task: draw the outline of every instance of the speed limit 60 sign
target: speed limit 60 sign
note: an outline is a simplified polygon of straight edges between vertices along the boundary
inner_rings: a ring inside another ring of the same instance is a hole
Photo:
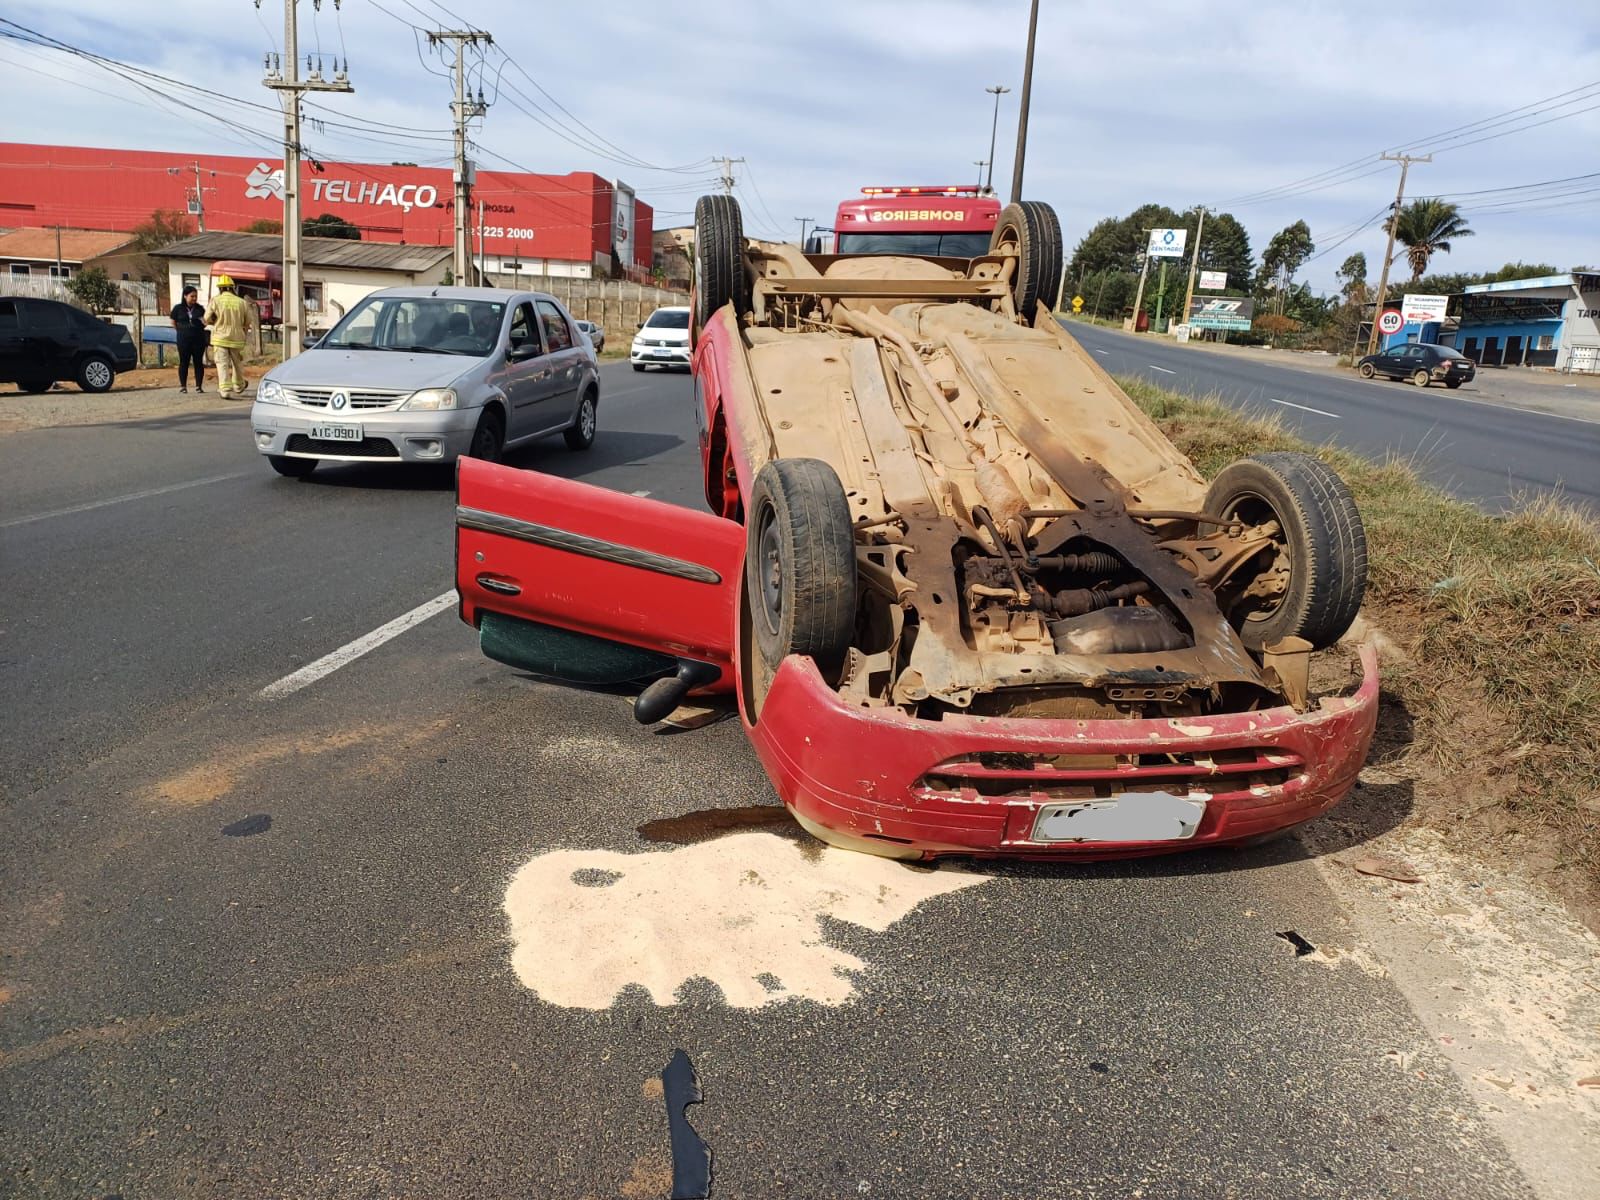
[[[1379,330],[1384,334],[1389,335],[1399,332],[1404,326],[1404,318],[1399,310],[1387,310],[1380,316],[1378,324]]]

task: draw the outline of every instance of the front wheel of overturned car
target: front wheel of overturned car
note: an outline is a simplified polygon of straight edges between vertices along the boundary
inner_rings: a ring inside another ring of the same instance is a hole
[[[712,316],[725,305],[732,303],[737,313],[748,312],[751,302],[751,287],[745,268],[742,217],[738,203],[732,196],[708,195],[698,198],[695,208],[695,283],[692,302],[694,331],[703,328]]]
[[[1050,204],[1037,201],[1022,201],[1007,206],[999,215],[991,242],[990,254],[1015,254],[1016,263],[1012,280],[1013,302],[1018,316],[1031,325],[1037,304],[1055,305],[1061,284],[1063,265],[1063,241],[1059,220]]]
[[[835,675],[851,643],[857,606],[856,562],[851,517],[843,488],[833,468],[820,460],[797,458],[770,460],[760,471],[753,486],[748,515],[745,572],[751,625],[757,650],[770,674],[791,653],[813,658],[826,678]]]
[[[1295,452],[1270,452],[1242,459],[1223,469],[1209,488],[1206,510],[1269,532],[1272,545],[1256,557],[1256,570],[1240,569],[1219,592],[1219,601],[1246,646],[1260,651],[1290,637],[1305,638],[1316,650],[1332,645],[1345,633],[1359,611],[1367,579],[1367,549],[1363,525],[1350,491],[1334,471],[1312,455]]]
[[[302,479],[310,476],[318,465],[318,459],[295,457],[280,455],[268,455],[267,459],[273,470],[284,477]]]
[[[594,444],[597,428],[597,411],[595,393],[586,391],[581,400],[573,425],[565,431],[564,438],[568,448],[575,451],[583,451],[588,449]]]

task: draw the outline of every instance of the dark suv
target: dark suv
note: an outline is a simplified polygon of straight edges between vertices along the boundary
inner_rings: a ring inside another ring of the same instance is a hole
[[[0,296],[0,382],[16,383],[23,392],[44,392],[56,381],[74,381],[82,391],[98,393],[110,390],[117,373],[134,368],[138,362],[137,349],[127,329],[103,321],[68,304],[51,300]]]
[[[1358,372],[1365,378],[1383,375],[1396,379],[1407,380],[1424,388],[1431,382],[1442,382],[1452,390],[1475,377],[1475,366],[1472,360],[1453,348],[1434,344],[1408,343],[1392,347],[1389,351],[1364,357],[1357,361]]]

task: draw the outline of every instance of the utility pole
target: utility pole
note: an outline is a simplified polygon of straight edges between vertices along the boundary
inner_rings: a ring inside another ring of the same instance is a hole
[[[720,178],[720,184],[725,194],[731,195],[736,182],[732,169],[733,165],[742,164],[746,161],[743,157],[735,158],[724,156],[719,160],[723,166]]]
[[[488,32],[474,30],[428,31],[430,47],[445,42],[455,42],[454,82],[455,97],[451,107],[454,123],[454,195],[453,206],[454,228],[452,274],[456,286],[469,286],[472,267],[470,228],[472,203],[471,192],[475,172],[467,157],[467,121],[485,116],[487,105],[480,90],[475,100],[467,92],[465,74],[465,50],[467,46],[481,42],[492,44],[493,38]]]
[[[984,89],[988,93],[994,95],[994,107],[991,132],[991,143],[987,162],[989,167],[987,183],[982,186],[989,194],[993,194],[993,165],[995,158],[998,117],[998,109],[1001,95],[1009,93],[1011,89],[997,85]]]
[[[197,217],[198,232],[206,232],[205,224],[203,191],[216,189],[204,187],[202,181],[202,168],[197,160],[192,160],[187,169],[192,170],[194,175],[194,185],[193,198],[189,211]],[[169,167],[166,172],[172,176],[178,176],[185,172],[185,167]],[[215,172],[209,172],[214,176]]]
[[[1207,208],[1200,206],[1195,242],[1182,313],[1182,323],[1188,323],[1195,287],[1204,221],[1207,214]]]
[[[978,187],[980,194],[984,191],[985,185],[984,181],[985,173],[984,168],[987,166],[992,168],[990,160],[974,160],[974,164],[978,169]]]
[[[486,259],[484,226],[485,214],[485,203],[481,198],[478,202],[478,282],[480,286],[488,286],[486,279]]]
[[[1378,324],[1386,294],[1387,284],[1395,240],[1397,220],[1402,206],[1409,166],[1414,162],[1431,163],[1431,153],[1424,156],[1383,153],[1380,158],[1400,162],[1401,170],[1398,189],[1388,226],[1388,238],[1376,296],[1367,353],[1375,353],[1379,334]]]
[[[1029,113],[1037,21],[1039,8],[1039,0],[1032,0],[1030,13],[1023,85],[1021,93],[1017,140],[1011,194],[1011,203],[1019,203],[1022,197],[1022,188],[1024,173],[1024,163]]]
[[[1167,267],[1167,260],[1164,256],[1160,265],[1156,314],[1155,318],[1156,332],[1162,332],[1159,328],[1163,315],[1165,286]]]
[[[56,256],[55,254],[56,278],[59,280],[62,276],[63,269],[62,256],[62,246],[61,227],[58,223],[55,227]]]
[[[801,233],[800,244],[803,251],[806,237],[806,226],[812,223],[814,219],[807,217],[793,218],[801,224]]]
[[[1133,313],[1131,332],[1138,333],[1138,319],[1142,306],[1142,299],[1148,272],[1150,255],[1146,252],[1142,256],[1143,260]]]
[[[307,56],[307,78],[300,78],[296,21],[298,0],[285,0],[285,28],[283,57],[271,52],[267,55],[264,85],[280,94],[285,120],[283,178],[282,288],[283,292],[282,348],[285,359],[298,354],[303,347],[305,324],[301,213],[299,183],[301,147],[300,138],[300,109],[303,92],[354,92],[348,78],[348,61],[334,59],[335,73],[331,80],[323,78],[321,60]]]

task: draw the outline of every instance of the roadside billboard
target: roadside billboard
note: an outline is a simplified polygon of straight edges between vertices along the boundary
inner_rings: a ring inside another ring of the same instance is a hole
[[[1191,328],[1202,329],[1242,331],[1252,328],[1254,300],[1248,297],[1197,297],[1190,302],[1188,324]]]
[[[1187,229],[1152,229],[1150,235],[1146,253],[1152,257],[1163,257],[1180,258],[1184,256],[1187,236]]]
[[[1433,322],[1441,322],[1445,319],[1448,305],[1448,296],[1441,296],[1406,294],[1402,298],[1401,313],[1405,323],[1423,324]]]
[[[1223,271],[1216,271],[1202,270],[1199,274],[1199,289],[1218,291],[1226,289],[1227,284],[1227,273]]]

